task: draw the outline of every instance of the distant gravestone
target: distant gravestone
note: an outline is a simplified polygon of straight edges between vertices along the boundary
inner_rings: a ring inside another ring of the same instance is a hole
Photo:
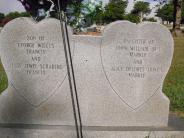
[[[80,106],[82,121],[84,126],[143,126],[167,126],[169,111],[169,100],[162,92],[163,81],[170,67],[173,53],[173,40],[171,34],[164,26],[154,23],[146,23],[138,25],[125,21],[119,21],[109,24],[104,31],[102,36],[73,36],[70,34],[72,49],[74,52],[73,60]],[[9,87],[0,96],[0,123],[46,124],[49,125],[70,125],[74,126],[72,108],[69,88],[67,78],[66,68],[60,29],[59,21],[55,19],[48,19],[36,24],[31,20],[27,18],[20,18],[8,23],[2,31],[0,52],[3,64],[9,80]]]

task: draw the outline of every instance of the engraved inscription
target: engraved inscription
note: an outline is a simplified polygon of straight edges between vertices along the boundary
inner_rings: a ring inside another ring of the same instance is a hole
[[[6,27],[7,31],[1,34],[1,59],[8,78],[9,83],[9,87],[14,91],[30,105],[36,108],[45,103],[51,97],[56,93],[63,83],[67,75],[65,58],[64,55],[64,50],[62,40],[62,34],[58,27],[60,26],[60,22],[55,19],[48,19],[38,23],[33,22],[31,19],[19,18],[21,19],[14,20],[10,27]],[[72,55],[74,49],[71,41],[71,45]],[[71,38],[71,32],[69,32],[69,38]]]
[[[160,91],[163,84],[163,81],[170,66],[172,57],[173,49],[173,42],[172,37],[169,31],[162,26],[158,25],[159,24],[146,23],[138,25],[122,21],[118,21],[113,23],[106,28],[104,32],[103,39],[101,46],[101,58],[103,70],[106,78],[115,95],[124,103],[134,110],[137,110],[149,100],[155,94]]]
[[[46,39],[46,36],[41,36],[27,35],[25,38],[25,40],[21,40],[24,42],[20,42],[16,43],[16,47],[26,54],[26,55],[30,60],[30,62],[26,63],[13,63],[10,65],[13,70],[18,70],[18,69],[25,72],[28,75],[46,75],[48,70],[61,70],[64,68],[64,64],[59,64],[61,63],[56,64],[46,63],[43,64],[42,60],[44,59],[47,54],[53,50],[57,49],[56,48],[54,43],[50,42]]]
[[[145,66],[144,59],[148,58],[153,55],[159,53],[160,50],[158,46],[156,46],[156,40],[152,39],[139,39],[123,38],[119,40],[113,45],[115,45],[115,49],[114,50],[119,54],[118,52],[122,53],[127,52],[131,62],[131,66],[122,66],[124,65],[118,66],[114,65],[111,67],[111,71],[120,72],[122,71],[127,72],[127,75],[132,78],[139,78],[141,79],[146,77],[147,73],[155,73],[163,71],[161,70],[163,69],[159,66]]]

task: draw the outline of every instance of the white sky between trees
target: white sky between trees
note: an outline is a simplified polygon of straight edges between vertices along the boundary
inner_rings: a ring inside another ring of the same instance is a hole
[[[0,12],[7,14],[10,12],[18,11],[20,12],[25,11],[24,8],[21,3],[16,0],[0,0]],[[127,12],[130,12],[133,7],[134,3],[134,0],[128,0],[129,2],[127,9]],[[158,3],[154,2],[151,2],[150,6],[151,8]],[[154,9],[153,12],[148,16],[151,16],[149,17],[154,16],[154,11],[155,13]],[[108,3],[109,0],[103,0],[104,3]],[[87,1],[89,0],[85,0]],[[93,1],[95,0],[91,0]],[[98,1],[100,0],[96,0]],[[146,0],[148,1],[150,0]]]

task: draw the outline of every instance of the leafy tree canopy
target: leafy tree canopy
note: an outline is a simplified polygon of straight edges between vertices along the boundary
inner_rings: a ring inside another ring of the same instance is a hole
[[[22,13],[16,12],[10,12],[10,13],[6,15],[4,14],[2,14],[3,16],[2,17],[4,18],[0,19],[0,26],[3,26],[10,21],[16,18],[21,17],[30,17],[30,14],[26,12],[20,12]],[[1,16],[1,13],[0,15]]]
[[[174,20],[174,16],[173,11],[174,13],[174,7],[172,3],[170,3],[163,6],[163,7],[157,10],[157,12],[156,16],[160,17],[163,21],[167,21],[172,22]]]
[[[182,7],[182,23],[184,23],[184,2],[183,0]]]
[[[143,21],[156,22],[158,21],[154,18],[152,17],[150,18],[144,18]]]
[[[174,6],[173,2],[169,2],[171,3],[166,4],[157,10],[157,12],[156,16],[161,18],[163,21],[167,21],[172,22],[174,21],[174,13],[173,15],[174,11]],[[183,2],[182,9],[182,16],[181,14],[182,18],[182,23],[184,23],[184,4]]]
[[[0,21],[5,18],[5,14],[4,13],[0,13]]]
[[[143,14],[147,14],[151,12],[151,10],[149,6],[151,5],[147,2],[141,1],[137,1],[134,5],[134,7],[132,11],[130,11],[134,14],[140,14],[142,11]]]
[[[140,21],[140,17],[134,14],[129,13],[129,14],[126,15],[125,18],[127,20],[134,23],[139,23]]]
[[[48,11],[51,7],[51,5],[54,5],[53,9],[51,10],[53,10],[51,14],[54,15],[54,12],[55,14],[58,10],[58,0],[17,0],[20,1],[22,3],[26,10],[27,11],[34,17],[37,17],[39,13],[38,14],[39,10],[41,10]],[[68,4],[70,4],[76,2],[80,2],[83,0],[60,0],[60,6],[63,11],[66,11]]]
[[[118,20],[123,20],[125,17],[125,10],[127,6],[127,1],[121,0],[111,0],[111,2],[105,6],[104,20],[108,23],[111,22]]]
[[[16,12],[9,12],[11,13],[7,14],[5,18],[14,19],[20,17],[29,17],[31,15],[29,13],[25,12],[20,12],[22,13]]]
[[[91,4],[89,3],[85,5],[85,8],[87,12],[85,16],[85,18],[87,21],[88,22],[91,24],[95,23],[100,24],[104,23],[103,22],[104,13],[104,9],[102,1],[100,2],[94,6],[93,7],[89,5],[93,4],[91,2]]]

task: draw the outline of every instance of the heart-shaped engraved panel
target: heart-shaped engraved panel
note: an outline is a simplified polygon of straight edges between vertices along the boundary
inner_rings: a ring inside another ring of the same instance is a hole
[[[6,25],[2,31],[1,36],[1,45],[0,49],[2,62],[7,73],[9,82],[22,97],[33,106],[39,106],[51,97],[55,93],[62,83],[66,77],[66,71],[64,51],[61,31],[60,26],[60,21],[55,19],[46,19],[38,23],[28,18],[19,18],[12,21]],[[69,36],[71,39],[71,30]]]
[[[173,39],[168,29],[163,26],[156,23],[145,23],[137,25],[126,21],[117,21],[107,26],[103,34],[103,38],[101,46],[101,55],[102,63],[106,77],[114,92],[117,96],[131,108],[135,110],[141,106],[155,94],[159,88],[162,88],[163,82],[166,75],[171,64],[173,53]]]

